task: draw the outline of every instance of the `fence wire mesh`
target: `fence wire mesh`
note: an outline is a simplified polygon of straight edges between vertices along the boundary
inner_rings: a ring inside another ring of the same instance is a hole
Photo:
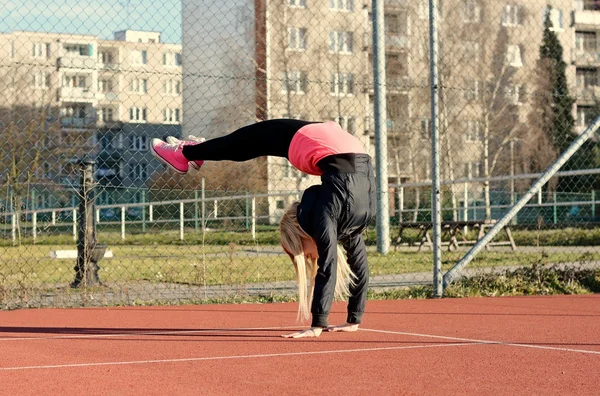
[[[242,163],[214,162],[184,176],[173,173],[153,158],[148,148],[152,138],[218,137],[257,120],[284,118],[335,121],[361,140],[374,159],[377,135],[374,125],[374,56],[372,2],[368,0],[280,0],[172,1],[126,0],[122,1],[26,0],[7,2],[0,25],[0,123],[2,137],[0,181],[0,305],[4,307],[53,306],[199,301],[219,297],[296,294],[295,271],[279,244],[277,223],[286,208],[319,179],[296,171],[284,158],[266,157]],[[442,192],[443,265],[447,271],[515,203],[599,113],[600,1],[543,0],[437,0],[439,125]],[[366,231],[372,289],[432,284],[431,219],[431,180],[432,170],[429,0],[384,0],[385,81],[387,152],[375,159],[387,163],[389,192],[391,252],[378,254],[376,224]],[[533,264],[596,265],[599,258],[596,204],[600,163],[597,138],[590,139],[520,212],[486,250],[480,253],[469,271],[491,272]],[[89,199],[95,204],[85,220],[96,231],[90,242],[108,249],[91,276],[78,277],[77,249],[90,249],[89,245],[78,247],[82,206]],[[85,175],[87,161],[94,161],[91,175]]]

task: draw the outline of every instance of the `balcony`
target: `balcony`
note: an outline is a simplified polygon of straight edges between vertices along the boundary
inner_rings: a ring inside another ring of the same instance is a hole
[[[98,65],[101,71],[111,71],[116,72],[120,70],[120,64],[118,63],[98,63]]]
[[[600,10],[574,10],[573,13],[573,23],[577,29],[577,27],[596,27],[600,29]]]
[[[580,66],[600,66],[600,51],[587,50],[573,49],[572,51],[572,55],[571,59],[573,64]]]
[[[409,37],[406,35],[398,33],[392,33],[386,32],[384,40],[385,40],[385,47],[387,51],[393,51],[408,50],[410,43]],[[370,52],[372,52],[373,46],[373,38],[371,33],[365,33],[363,36],[363,50]]]
[[[576,92],[577,96],[577,104],[582,105],[594,105],[598,100],[600,103],[600,86],[596,85],[590,85],[585,87],[578,87]]]
[[[416,88],[408,76],[390,75],[386,75],[386,87],[387,93],[397,93],[401,92],[404,93],[408,92],[412,88]],[[364,82],[365,92],[373,93],[373,79],[371,75],[368,74],[364,76]]]
[[[86,69],[95,69],[97,65],[97,62],[95,58],[87,56],[64,56],[57,59],[59,69],[60,68],[77,69],[79,70]]]
[[[88,103],[96,101],[96,95],[87,88],[73,87],[61,87],[58,94],[59,100],[64,101],[80,103]]]
[[[95,119],[91,117],[61,117],[60,122],[62,127],[67,128],[80,129],[87,128],[91,127],[95,125]]]
[[[109,102],[120,102],[120,97],[119,93],[110,91],[112,92],[102,92],[97,94],[98,100],[104,103]]]

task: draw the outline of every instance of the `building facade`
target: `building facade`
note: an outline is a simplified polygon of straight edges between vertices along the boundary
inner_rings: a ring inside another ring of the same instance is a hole
[[[52,133],[42,133],[45,150],[36,166],[40,179],[59,182],[73,174],[69,168],[74,159],[86,155],[98,158],[97,173],[100,178],[115,173],[123,186],[142,186],[154,171],[163,169],[148,150],[151,137],[163,137],[174,131],[180,136],[180,125],[183,118],[182,97],[181,45],[161,43],[160,33],[127,30],[114,33],[114,40],[100,40],[96,36],[16,31],[0,35],[0,84],[4,93],[0,99],[0,107],[6,109],[22,107],[48,109],[44,115],[44,124],[57,124]],[[117,164],[104,162],[102,158],[119,156],[123,159]]]

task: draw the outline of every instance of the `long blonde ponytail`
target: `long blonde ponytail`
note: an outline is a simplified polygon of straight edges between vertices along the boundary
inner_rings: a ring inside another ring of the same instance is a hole
[[[307,321],[310,317],[309,307],[312,303],[312,299],[314,291],[314,283],[318,267],[316,258],[306,259],[303,249],[302,239],[312,239],[300,226],[297,220],[297,209],[300,202],[294,202],[286,211],[283,216],[280,223],[280,238],[282,247],[289,255],[294,265],[297,275],[299,307],[297,317],[297,321]],[[349,295],[349,285],[353,283],[355,276],[350,269],[343,251],[338,244],[337,249],[337,264],[336,269],[337,279],[335,287],[335,298],[341,300],[347,299]],[[310,278],[310,292],[307,294],[308,280]]]

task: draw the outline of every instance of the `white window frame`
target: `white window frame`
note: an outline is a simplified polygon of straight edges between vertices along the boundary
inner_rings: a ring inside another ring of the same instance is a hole
[[[36,43],[32,43],[32,54],[31,52],[32,57],[37,58],[49,58],[51,55],[51,43],[37,42]],[[14,46],[14,41],[13,43],[13,48]],[[13,52],[14,54],[14,49]]]
[[[131,151],[147,151],[148,149],[148,137],[145,135],[131,135],[131,141],[129,149]]]
[[[147,108],[143,107],[144,108],[138,107],[131,107],[129,110],[129,117],[130,121],[134,121],[139,123],[143,123],[147,122]]]
[[[419,2],[419,10],[418,8],[419,19],[428,19],[429,17],[429,1],[427,0],[418,0]],[[437,15],[436,15],[438,19],[441,19],[443,15],[443,1],[439,0],[437,4]]]
[[[102,120],[104,122],[111,122],[115,121],[116,109],[106,106],[108,107],[100,107],[99,110],[98,118]]]
[[[167,80],[163,81],[163,93],[167,95],[173,96],[177,96],[181,95],[181,84],[182,86],[181,80]]]
[[[466,125],[465,141],[473,143],[474,142],[478,142],[482,140],[482,126],[480,120],[467,120]]]
[[[181,59],[181,54],[177,52],[164,52],[163,55],[162,62],[163,66],[168,67],[181,67],[182,60]]]
[[[287,4],[289,7],[296,8],[306,8],[307,6],[307,0],[287,0]]]
[[[329,9],[332,11],[345,12],[352,13],[354,10],[354,0],[329,0]]]
[[[163,121],[164,123],[175,124],[179,124],[181,121],[181,110],[178,108],[165,108],[167,109],[163,109]]]
[[[464,44],[465,52],[468,57],[472,57],[473,58],[465,59],[466,61],[470,61],[479,62],[481,58],[481,51],[479,43],[474,41],[465,41]]]
[[[353,135],[356,135],[356,117],[352,116],[338,116],[333,118],[333,121],[337,123],[343,129],[347,132]]]
[[[506,100],[510,103],[514,105],[523,105],[522,97],[524,93],[524,86],[521,84],[514,84],[505,87],[504,90]]]
[[[330,94],[336,96],[349,96],[354,95],[355,91],[355,81],[353,73],[331,73],[330,78]]]
[[[464,0],[462,4],[461,11],[461,15],[463,23],[468,24],[481,23],[481,8],[479,4],[476,0]]]
[[[521,46],[517,44],[509,44],[507,47],[507,52],[506,59],[509,65],[513,67],[519,68],[523,66],[523,61],[521,51]]]
[[[344,31],[330,31],[329,36],[329,53],[348,54],[352,54],[354,47],[354,32]]]
[[[132,56],[131,63],[134,65],[147,65],[148,61],[147,52],[147,50],[133,50],[131,53],[131,58]]]
[[[301,27],[297,27],[293,26],[287,28],[288,34],[288,45],[287,49],[295,51],[305,51],[307,48],[307,39],[308,37],[307,28]]]
[[[288,93],[288,92],[296,94],[305,94],[308,89],[308,73],[304,71],[291,70],[291,71],[283,72],[282,81],[282,93]]]
[[[521,6],[514,4],[505,4],[504,11],[502,21],[502,26],[509,27],[515,27],[520,25],[519,14],[520,10],[519,7]]]
[[[465,162],[465,174],[464,176],[468,179],[479,178],[481,175],[481,162],[480,162],[469,161]]]
[[[38,72],[34,74],[33,79],[33,88],[36,89],[41,89],[45,90],[50,88],[50,83],[51,73],[47,72]]]
[[[130,92],[135,93],[141,94],[145,94],[148,93],[148,80],[144,78],[139,78],[137,79],[133,79],[130,81],[129,88]]]
[[[465,99],[470,101],[474,101],[482,99],[481,98],[481,82],[478,80],[470,79],[472,80],[467,80],[467,87],[465,91]]]
[[[63,47],[63,48],[68,55],[68,56],[73,57],[73,56],[78,57],[88,57],[90,56],[89,52],[90,44],[70,43],[65,43]]]
[[[112,51],[108,50],[101,50],[99,53],[98,59],[99,63],[104,64],[113,65],[111,64],[116,64],[114,55]]]
[[[553,7],[551,8],[547,7],[543,9],[542,18],[542,24],[544,23],[549,10],[550,10],[550,19],[552,26],[549,30],[556,32],[560,32],[564,31],[564,22],[563,13],[561,9]]]
[[[148,166],[147,164],[142,162],[137,162],[139,163],[130,163],[130,175],[129,175],[131,180],[136,180],[145,181],[148,177]]]

